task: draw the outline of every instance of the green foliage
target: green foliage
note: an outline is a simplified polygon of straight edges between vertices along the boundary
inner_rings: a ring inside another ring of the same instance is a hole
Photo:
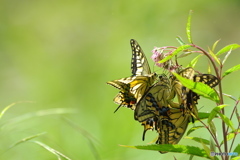
[[[238,44],[232,44],[228,45],[218,51],[216,54],[218,56],[222,54],[230,51],[230,50],[234,50],[240,47],[240,45]]]
[[[192,11],[189,12],[189,13],[187,25],[186,30],[187,36],[189,43],[191,43],[192,45],[193,41],[192,43],[191,30],[191,21]]]
[[[198,129],[203,128],[205,127],[203,126],[196,126],[191,128],[190,128],[187,133],[187,136],[191,133]]]
[[[167,152],[182,153],[188,154],[196,156],[203,157],[209,159],[210,159],[208,155],[204,150],[194,146],[190,146],[178,145],[165,144],[163,145],[155,145],[139,146],[131,146],[121,145],[119,146],[125,147],[137,149],[150,150]]]
[[[177,78],[182,84],[183,85],[188,88],[190,89],[201,96],[202,96],[218,103],[219,102],[219,98],[217,92],[213,89],[207,85],[203,83],[199,82],[193,82],[193,81],[180,76],[181,75],[179,75],[175,73],[172,74],[177,77]]]
[[[226,152],[231,150],[227,149],[227,144],[231,143],[231,149],[236,139],[237,133],[239,133],[239,129],[240,125],[235,126],[233,119],[234,112],[239,122],[239,114],[237,108],[239,100],[238,100],[231,95],[223,93],[222,88],[222,84],[221,79],[233,72],[240,70],[240,65],[237,65],[229,69],[224,72],[222,70],[228,58],[232,51],[240,47],[240,45],[236,44],[228,45],[221,49],[215,54],[214,51],[218,44],[219,40],[213,44],[212,49],[208,48],[208,52],[203,49],[192,42],[191,29],[191,17],[192,11],[190,11],[187,24],[186,31],[187,37],[190,44],[186,44],[178,35],[177,40],[181,45],[180,47],[168,47],[173,48],[169,55],[159,61],[158,63],[162,63],[166,62],[174,57],[181,52],[183,52],[183,54],[177,57],[180,58],[185,57],[193,53],[201,53],[191,60],[187,67],[195,67],[199,61],[201,57],[206,56],[209,60],[208,72],[211,73],[212,68],[216,75],[219,80],[219,90],[217,91],[209,86],[201,82],[195,82],[188,78],[183,77],[173,71],[172,72],[173,76],[177,78],[181,84],[195,93],[201,97],[204,97],[215,103],[217,107],[212,107],[210,113],[203,112],[199,112],[197,116],[193,115],[197,124],[199,122],[203,125],[194,126],[186,132],[187,136],[200,129],[207,129],[210,135],[210,141],[206,139],[197,137],[184,137],[200,144],[203,148],[183,145],[162,144],[160,145],[134,146],[130,146],[122,145],[120,146],[138,149],[151,150],[159,151],[164,152],[185,153],[191,155],[190,160],[195,156],[203,157],[214,160],[219,159],[215,155],[214,157],[210,156],[210,152]],[[224,104],[224,96],[230,98],[236,102],[235,107],[230,108],[230,105]],[[216,118],[220,119],[222,124],[222,133],[217,130],[216,124],[214,120]],[[231,116],[225,115],[225,108],[232,110]],[[218,137],[219,133],[224,137],[222,142],[220,144]],[[235,152],[240,153],[240,148],[238,144],[234,151]],[[227,53],[222,61],[219,56],[225,53]],[[222,160],[228,160],[229,157],[220,156]],[[207,123],[202,121],[207,118]],[[232,159],[237,159],[237,157],[232,156]],[[188,48],[193,48],[197,50],[191,50]],[[231,132],[227,132],[230,127]]]
[[[184,138],[193,140],[199,143],[203,143],[207,145],[211,144],[210,143],[209,140],[201,138],[195,137],[187,137],[187,136]]]
[[[240,64],[238,65],[237,65],[229,69],[223,73],[223,77],[224,77],[233,72],[240,70]]]
[[[173,53],[160,61],[159,62],[159,63],[163,63],[169,60],[176,55],[181,52],[191,47],[191,45],[183,45],[179,47],[173,52]]]

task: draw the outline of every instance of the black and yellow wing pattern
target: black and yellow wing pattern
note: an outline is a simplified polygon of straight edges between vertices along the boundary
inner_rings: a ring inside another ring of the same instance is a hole
[[[141,122],[144,127],[143,136],[144,141],[146,131],[151,129],[151,130],[155,129],[159,134],[158,138],[156,142],[158,144],[177,144],[180,140],[184,134],[188,125],[190,118],[190,114],[183,114],[181,107],[178,103],[173,103],[171,94],[172,90],[171,80],[165,75],[161,75],[159,78],[159,82],[153,85],[150,89],[142,98],[137,104],[134,112],[134,116],[135,120]],[[163,153],[165,152],[160,152]]]
[[[119,106],[115,111],[115,112],[122,106],[124,106],[130,108],[134,110],[135,108],[135,102],[137,102],[152,85],[157,77],[156,73],[151,73],[151,71],[147,60],[143,51],[137,41],[131,38],[130,43],[132,51],[132,59],[131,64],[132,76],[112,81],[107,82],[107,84],[109,84],[119,89],[120,91],[116,96],[114,99],[115,104],[116,103],[120,105]],[[121,87],[116,87],[116,86],[120,86]]]
[[[177,95],[179,104],[181,104],[184,115],[186,112],[190,112],[191,115],[192,113],[192,122],[194,122],[193,116],[194,117],[198,117],[198,111],[196,106],[198,103],[198,99],[200,99],[199,95],[182,85],[179,80],[176,79],[176,77],[172,77],[171,79],[172,87],[171,97],[173,97],[176,95]],[[195,70],[193,68],[189,67],[179,72],[179,75],[183,77],[191,80],[195,82],[201,82],[213,88],[214,87],[219,83],[219,82],[218,78],[213,75],[209,74],[196,74]]]

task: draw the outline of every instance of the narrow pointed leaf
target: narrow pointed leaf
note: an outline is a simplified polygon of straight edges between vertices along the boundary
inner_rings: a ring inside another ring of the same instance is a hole
[[[238,158],[240,158],[239,156],[240,154],[240,144],[238,144],[234,150],[233,153],[234,151],[234,156],[233,154],[231,158],[236,158],[238,155]],[[238,159],[238,160],[239,160],[240,159]]]
[[[208,121],[209,127],[209,128],[212,133],[213,134],[217,137],[216,127],[214,123],[212,122],[214,121],[210,121],[209,123]]]
[[[18,141],[9,147],[9,149],[14,147],[22,143],[29,141],[42,135],[46,133],[47,132],[42,132],[44,133],[38,133],[38,134],[27,137],[24,138]]]
[[[221,118],[227,125],[228,126],[234,131],[235,131],[235,129],[233,125],[233,122],[226,116],[221,113],[218,113],[218,114]]]
[[[216,150],[216,146],[212,137],[210,137],[210,151],[213,152],[211,151],[215,152]]]
[[[73,114],[78,112],[74,109],[68,108],[52,108],[54,109],[50,109],[42,110],[38,111],[25,114],[11,119],[7,121],[2,124],[2,128],[3,128],[10,125],[21,122],[22,121],[30,119],[36,117],[51,115],[66,114]]]
[[[223,73],[223,77],[224,77],[229,74],[236,71],[240,70],[240,64],[237,65],[229,69]]]
[[[191,30],[191,17],[193,12],[192,11],[191,9],[188,16],[188,18],[186,30],[188,40],[192,45],[193,41],[192,43]]]
[[[226,107],[228,105],[220,105],[212,109],[212,111],[211,111],[209,116],[208,119],[208,123],[212,121],[212,119],[216,117],[216,116],[222,108]]]
[[[214,51],[216,47],[220,40],[218,40],[213,44],[212,51]]]
[[[228,51],[224,58],[222,62],[222,65],[224,65],[229,56],[232,52],[232,48],[230,51]]]
[[[209,63],[208,64],[208,74],[211,74],[211,67]]]
[[[204,119],[208,119],[210,115],[210,113],[202,112],[198,112],[198,118],[202,120]],[[217,116],[216,114],[215,118],[219,117]],[[197,122],[197,119],[196,120]]]
[[[190,50],[187,49],[182,52],[184,53],[180,55],[176,58],[181,58],[186,57],[192,54],[193,52]]]
[[[181,45],[185,45],[185,44],[181,37],[177,36],[176,39],[180,44]]]
[[[167,144],[159,145],[153,144],[155,145],[136,146],[131,146],[121,145],[119,146],[125,147],[137,149],[149,150],[158,151],[162,151],[178,153],[184,153],[196,156],[208,158],[209,160],[209,157],[204,150],[194,146],[186,146],[177,144],[175,145]]]
[[[37,141],[32,141],[32,142],[37,144],[45,149],[51,153],[55,155],[57,155],[55,156],[59,159],[57,160],[62,160],[61,157],[65,158],[63,159],[72,160],[70,158],[60,152],[56,150],[41,142]]]
[[[183,85],[199,95],[214,101],[218,103],[219,102],[219,98],[218,95],[215,90],[210,87],[207,85],[203,83],[199,82],[193,82],[193,81],[180,76],[181,75],[175,74],[177,73],[172,73],[179,80],[182,84]]]
[[[216,55],[209,49],[209,54],[210,52],[211,57],[213,57],[213,58],[220,66],[220,61]]]
[[[191,45],[184,45],[179,47],[174,51],[174,52],[160,61],[159,62],[159,63],[163,63],[167,61],[172,58],[172,57],[176,55],[180,52],[186,49],[191,47]]]
[[[205,145],[203,142],[201,143],[204,149],[208,155],[210,155],[210,151],[211,152],[209,147],[207,145],[206,147],[206,143]],[[210,159],[213,160],[214,160],[214,157],[210,156]]]
[[[2,117],[8,109],[9,109],[13,106],[19,103],[34,103],[31,101],[18,101],[20,102],[15,102],[5,107],[0,113],[0,120]]]
[[[191,128],[190,128],[187,133],[187,136],[191,133],[198,129],[202,128],[206,128],[203,126],[195,126]]]
[[[210,143],[210,141],[209,140],[197,137],[186,137],[188,136],[184,137],[184,138],[193,140],[199,143],[203,143],[207,145],[211,144]]]
[[[232,139],[236,136],[235,131],[233,131],[227,134],[227,141],[231,140]],[[238,129],[237,133],[240,133],[240,129]],[[224,141],[222,141],[221,144],[222,145]]]
[[[238,44],[231,44],[229,45],[228,45],[223,48],[216,53],[217,57],[218,56],[231,50],[234,50],[240,47],[240,45]]]
[[[224,93],[222,93],[223,95],[235,101],[237,101],[237,100],[234,96]]]
[[[201,56],[202,56],[204,55],[200,54],[194,58],[188,65],[187,67],[191,67],[194,68],[198,61]]]

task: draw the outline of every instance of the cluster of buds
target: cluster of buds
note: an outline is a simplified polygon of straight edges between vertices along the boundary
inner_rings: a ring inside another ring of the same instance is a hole
[[[171,71],[175,71],[180,66],[176,63],[178,62],[173,62],[173,60],[172,59],[165,61],[167,62],[160,63],[160,61],[173,53],[176,49],[176,47],[172,47],[168,46],[165,47],[154,47],[153,51],[152,49],[153,56],[152,54],[151,58],[155,63],[158,67]]]

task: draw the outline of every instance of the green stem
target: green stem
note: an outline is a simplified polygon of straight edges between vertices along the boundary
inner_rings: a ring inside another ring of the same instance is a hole
[[[235,133],[235,135],[233,139],[230,147],[229,152],[231,152],[232,148],[233,145],[236,138],[236,136],[237,134],[240,127],[240,123],[238,123],[238,127],[236,131],[237,133]],[[231,120],[234,112],[237,110],[237,106],[239,102],[239,100],[238,100],[235,106],[231,116],[230,119]],[[229,126],[227,129],[228,131]],[[237,118],[238,118],[238,117],[237,116]]]
[[[205,127],[206,129],[207,127],[207,129],[211,135],[215,142],[218,149],[221,154],[222,152],[222,151],[217,139],[214,133],[212,133],[208,126],[204,123],[201,119],[197,118]],[[224,155],[221,155],[222,159],[224,159],[223,156]]]
[[[219,79],[220,80],[219,83],[219,95],[218,95],[220,99],[220,104],[216,104],[218,105],[220,105],[224,104],[222,90],[221,80],[221,76],[220,73],[222,72],[219,72],[217,67],[215,63],[213,58],[210,55],[210,54],[200,47],[193,44],[190,45],[195,48],[196,48],[201,51],[208,57],[212,64],[215,71],[216,75]],[[226,132],[226,126],[223,120],[222,121],[222,128],[224,143],[224,150],[227,154],[228,152],[227,137],[225,130]],[[225,160],[228,160],[229,157],[227,156],[225,156]],[[225,112],[223,107],[222,112],[223,115]],[[222,68],[222,66],[219,67]],[[223,157],[222,159],[224,159]]]
[[[235,105],[231,114],[230,119],[231,121],[233,116],[233,115],[237,108],[237,106],[239,102],[239,100],[238,100]],[[228,125],[226,132],[227,133],[228,133],[229,127]]]
[[[235,133],[235,135],[233,139],[230,147],[229,151],[230,153],[234,142],[236,138],[237,133]],[[237,131],[238,133],[238,129],[240,128],[240,122],[238,125]]]

